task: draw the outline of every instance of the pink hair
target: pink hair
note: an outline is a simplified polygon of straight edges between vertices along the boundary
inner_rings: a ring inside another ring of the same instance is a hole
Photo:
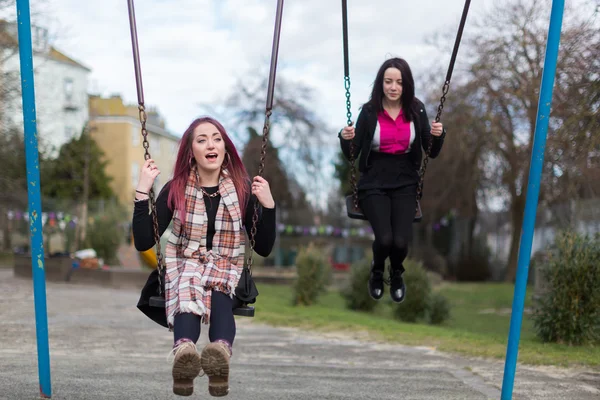
[[[174,169],[173,178],[170,184],[169,193],[167,202],[171,211],[178,210],[185,210],[185,188],[188,180],[192,165],[191,160],[193,157],[192,149],[193,133],[196,127],[204,123],[209,123],[215,126],[221,135],[225,143],[225,152],[230,155],[223,161],[228,163],[227,170],[235,186],[243,220],[245,213],[247,204],[249,197],[249,176],[243,163],[233,143],[227,134],[224,127],[217,121],[210,117],[202,117],[193,121],[184,133],[180,141],[180,145]],[[185,213],[181,213],[182,223],[185,218]]]

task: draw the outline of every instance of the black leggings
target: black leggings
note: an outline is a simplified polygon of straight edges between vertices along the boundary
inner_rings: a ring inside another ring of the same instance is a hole
[[[236,333],[236,327],[232,307],[234,302],[228,295],[214,290],[212,294],[209,336],[210,343],[219,340],[225,340],[232,346]],[[181,339],[189,339],[196,343],[200,337],[201,317],[191,313],[181,313],[175,315],[174,322],[174,341],[176,342]]]
[[[374,269],[384,271],[385,261],[389,256],[392,269],[404,271],[403,263],[408,253],[408,246],[412,239],[412,227],[416,206],[416,195],[415,186],[407,188],[371,191],[363,196],[360,202],[360,207],[367,218],[373,230],[375,237],[373,244],[373,253]]]

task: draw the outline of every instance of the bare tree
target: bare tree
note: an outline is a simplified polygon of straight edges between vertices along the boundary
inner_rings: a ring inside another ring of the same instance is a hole
[[[480,108],[480,115],[485,118],[484,130],[486,141],[482,149],[485,153],[483,169],[489,181],[497,183],[496,193],[505,192],[513,229],[506,279],[512,281],[515,277],[530,158],[535,127],[547,32],[549,0],[516,0],[510,3],[503,3],[474,24],[475,28],[465,47],[470,65],[465,75],[470,91],[470,97]],[[600,36],[597,19],[581,18],[581,11],[566,10],[554,91],[553,110],[550,120],[546,165],[541,193],[542,201],[550,202],[572,196],[591,188],[586,178],[598,175],[598,110],[600,106],[598,87],[600,76],[598,67]],[[576,174],[578,180],[566,178]]]
[[[277,76],[277,81],[275,87],[273,110],[271,118],[270,139],[278,149],[278,155],[283,164],[289,177],[302,185],[306,191],[310,191],[318,200],[325,201],[326,193],[314,189],[324,180],[323,172],[325,163],[325,137],[331,133],[326,124],[313,112],[315,108],[313,102],[314,97],[312,89],[300,82],[294,82],[287,80],[282,76]],[[228,96],[225,102],[226,113],[220,112],[204,105],[214,113],[228,119],[244,133],[249,125],[261,134],[265,117],[265,103],[268,80],[263,70],[258,72],[245,74],[246,78],[235,85],[235,92]],[[247,141],[249,137],[237,137],[241,140]],[[256,77],[254,80],[246,77]]]
[[[461,257],[469,257],[474,247],[474,232],[479,212],[480,197],[484,193],[482,189],[488,185],[485,173],[481,168],[490,129],[486,121],[485,110],[472,95],[473,91],[472,85],[468,84],[464,86],[458,85],[453,87],[444,106],[444,112],[440,121],[447,127],[448,133],[445,140],[443,150],[437,158],[429,162],[424,182],[421,204],[424,216],[424,223],[416,227],[423,230],[427,248],[432,247],[433,223],[452,213],[465,223],[462,237],[460,239]],[[430,85],[429,106],[437,105],[440,90],[435,90],[435,85]]]

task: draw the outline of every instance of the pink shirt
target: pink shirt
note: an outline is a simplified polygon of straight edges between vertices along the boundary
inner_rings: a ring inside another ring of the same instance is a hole
[[[410,151],[410,147],[415,138],[414,126],[412,122],[406,122],[401,109],[399,114],[395,120],[384,110],[378,113],[378,121],[372,144],[372,149],[378,151],[386,153],[397,154],[406,153]]]

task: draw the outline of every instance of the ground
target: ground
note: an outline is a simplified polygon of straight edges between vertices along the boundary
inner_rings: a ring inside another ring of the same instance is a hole
[[[376,343],[346,332],[324,334],[288,328],[276,328],[258,324],[251,319],[238,317],[238,333],[233,351],[230,399],[256,400],[315,399],[499,399],[503,373],[503,362],[462,357],[442,353],[428,348]],[[47,283],[47,290],[52,377],[52,398],[82,400],[92,399],[129,400],[174,399],[171,389],[170,366],[166,360],[172,343],[171,333],[148,319],[135,308],[138,295],[136,291],[56,283]],[[11,269],[0,269],[0,314],[3,318],[0,333],[0,400],[39,399],[33,290],[31,281],[14,278]],[[582,369],[564,369],[518,366],[513,399],[591,400],[600,398],[600,383],[596,374]],[[209,398],[206,378],[198,378],[192,399]],[[200,347],[206,341],[207,328],[203,330]]]

